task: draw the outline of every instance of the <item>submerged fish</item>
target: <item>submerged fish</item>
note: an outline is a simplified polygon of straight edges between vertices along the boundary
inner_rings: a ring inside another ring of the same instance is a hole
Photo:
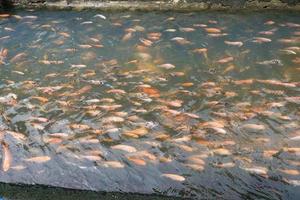
[[[1,142],[2,148],[2,168],[4,172],[8,171],[10,168],[12,160],[12,156],[10,151],[9,149],[9,145],[4,141]]]
[[[257,63],[257,64],[264,65],[272,65],[279,66],[283,66],[283,64],[281,60],[277,59],[271,59],[273,60],[269,60],[258,62]]]
[[[43,163],[47,162],[51,160],[51,157],[47,156],[36,156],[38,157],[33,157],[25,159],[23,159],[27,162],[42,163]]]
[[[233,46],[238,46],[239,47],[243,46],[243,42],[239,41],[224,41],[225,44]]]
[[[185,178],[183,176],[175,174],[162,174],[161,177],[165,177],[175,181],[181,182],[185,181]]]
[[[125,151],[126,152],[132,153],[137,151],[136,148],[128,145],[123,145],[119,144],[121,145],[115,145],[111,147],[112,149]]]
[[[103,15],[101,14],[97,14],[93,17],[104,19],[105,21],[106,17]]]

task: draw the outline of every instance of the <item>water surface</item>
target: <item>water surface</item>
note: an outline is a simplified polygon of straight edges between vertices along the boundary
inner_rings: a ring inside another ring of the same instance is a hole
[[[298,199],[300,183],[300,108],[300,75],[300,14],[291,12],[243,13],[238,14],[214,12],[192,13],[131,13],[101,13],[97,11],[30,11],[17,11],[9,16],[0,15],[0,107],[1,111],[0,124],[2,143],[2,168],[0,172],[0,182],[10,183],[37,184],[100,191],[113,191],[169,195],[189,198],[248,199]]]

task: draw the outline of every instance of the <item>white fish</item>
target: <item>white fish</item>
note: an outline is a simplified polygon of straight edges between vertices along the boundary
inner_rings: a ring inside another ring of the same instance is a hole
[[[19,75],[24,75],[26,74],[20,71],[13,71],[11,72]]]
[[[268,168],[260,167],[252,167],[250,168],[241,168],[244,170],[249,172],[250,173],[261,175],[267,175],[268,170],[266,169]]]
[[[166,29],[165,32],[176,32],[176,29]]]
[[[233,46],[238,46],[239,47],[243,46],[243,42],[239,41],[224,41],[225,44]]]
[[[158,67],[168,69],[173,69],[176,67],[174,65],[169,63],[165,63],[165,64],[158,65]]]
[[[88,67],[86,65],[82,64],[71,64],[71,68],[79,68],[77,69]]]
[[[240,127],[244,129],[244,130],[251,131],[262,131],[266,129],[267,128],[263,125],[257,124],[245,124]]]
[[[175,174],[162,174],[161,177],[165,177],[171,179],[175,181],[181,182],[185,181],[185,178],[182,176]]]
[[[86,21],[79,24],[82,24],[80,25],[88,24],[92,24],[94,22],[90,21]]]
[[[135,149],[137,148],[127,145],[123,145],[119,144],[121,145],[115,145],[111,147],[112,149],[116,150],[120,150],[125,151],[131,153],[138,151]]]
[[[298,136],[296,136],[289,139],[289,140],[296,141],[300,141],[300,135]]]
[[[12,93],[9,93],[8,95],[1,97],[0,98],[0,103],[7,103],[11,101],[12,100],[16,100],[17,99],[17,95]]]
[[[264,65],[274,65],[283,66],[283,62],[282,64],[281,60],[275,59],[271,59],[273,60],[266,60],[261,62],[257,62],[257,64]]]
[[[105,16],[101,14],[98,14],[93,17],[98,17],[104,19],[105,21],[106,17]]]
[[[101,101],[98,99],[89,99],[91,100],[86,100],[86,103],[97,103]]]
[[[117,161],[105,161],[103,164],[104,167],[111,168],[124,168],[125,167],[124,164],[121,163]]]
[[[294,186],[300,186],[300,180],[285,180],[285,181]]]

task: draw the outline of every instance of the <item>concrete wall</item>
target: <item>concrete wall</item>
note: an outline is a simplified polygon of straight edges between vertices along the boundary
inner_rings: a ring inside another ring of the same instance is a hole
[[[37,7],[60,8],[75,8],[79,9],[84,8],[95,8],[107,10],[121,10],[125,9],[138,10],[208,10],[218,10],[241,9],[287,9],[300,10],[300,0],[1,0],[5,3],[10,2],[12,5],[20,7]]]

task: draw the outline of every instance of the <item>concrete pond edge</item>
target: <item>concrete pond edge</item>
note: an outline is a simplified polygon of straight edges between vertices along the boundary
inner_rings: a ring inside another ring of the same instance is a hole
[[[146,0],[132,1],[128,0],[120,1],[111,0],[107,1],[103,0],[38,0],[12,0],[8,3],[11,7],[20,8],[36,8],[59,9],[70,9],[74,10],[93,9],[113,11],[121,11],[125,10],[140,11],[193,11],[216,10],[295,10],[300,11],[300,1],[274,0],[264,1],[266,0],[188,0],[164,0],[158,1]]]

